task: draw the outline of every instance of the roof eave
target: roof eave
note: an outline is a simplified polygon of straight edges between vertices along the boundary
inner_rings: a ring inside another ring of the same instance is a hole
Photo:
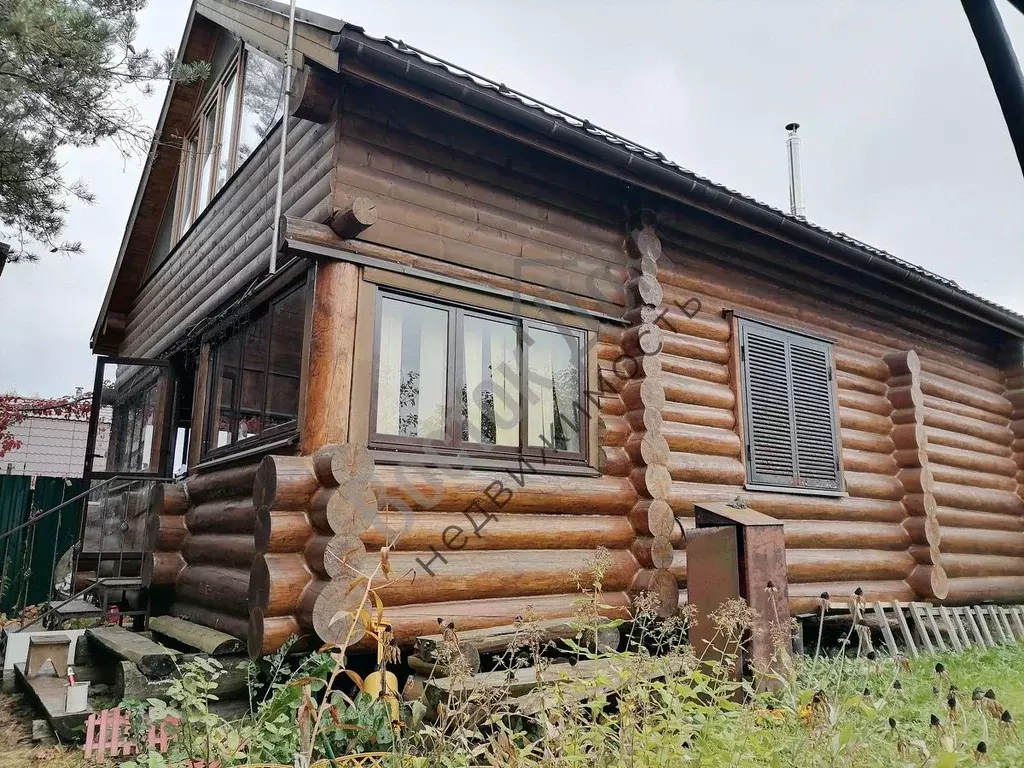
[[[899,260],[868,247],[860,247],[820,228],[789,216],[685,171],[665,161],[648,158],[547,113],[500,94],[493,88],[480,86],[469,77],[454,74],[445,67],[426,62],[418,56],[397,51],[391,43],[366,36],[359,27],[346,26],[334,37],[333,44],[343,59],[350,57],[362,60],[368,65],[421,85],[461,102],[595,156],[605,163],[626,170],[633,181],[638,177],[658,185],[678,191],[687,203],[855,269],[874,278],[892,283],[1015,336],[1024,339],[1024,317],[958,289],[947,281],[901,264]]]
[[[96,321],[90,339],[90,348],[95,349],[99,337],[103,334],[105,322],[114,290],[117,283],[129,241],[147,188],[151,170],[156,158],[159,142],[174,94],[175,83],[172,79],[168,84],[159,119],[156,126],[137,189],[128,221],[124,231],[116,262]],[[177,50],[176,62],[180,64],[196,16],[196,1],[192,0],[182,37]]]

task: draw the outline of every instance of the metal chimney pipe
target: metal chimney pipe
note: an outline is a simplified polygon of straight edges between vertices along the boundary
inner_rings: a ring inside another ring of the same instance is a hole
[[[798,135],[799,124],[794,122],[785,126],[788,133],[787,142],[790,201],[790,210],[792,215],[801,220],[806,220],[806,214],[804,202],[802,182],[802,169],[800,153],[800,139]]]

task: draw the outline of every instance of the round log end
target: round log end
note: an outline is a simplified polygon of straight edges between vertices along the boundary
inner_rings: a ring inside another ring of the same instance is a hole
[[[366,446],[348,443],[336,447],[331,458],[331,471],[337,485],[343,485],[354,480],[366,483],[372,478],[374,470],[374,464],[372,456]]]
[[[344,483],[329,501],[327,509],[327,520],[333,532],[339,535],[358,535],[364,532],[376,519],[378,512],[376,496],[365,480],[353,479]]]
[[[669,496],[672,485],[672,479],[668,469],[662,465],[651,465],[634,469],[630,477],[632,484],[638,492],[656,500],[666,500]],[[669,532],[661,535],[670,535]]]
[[[333,581],[321,591],[316,600],[313,611],[313,627],[322,641],[339,647],[346,647],[358,642],[365,634],[365,628],[355,616],[357,607],[362,597],[362,586],[351,588],[352,582],[347,579]]]
[[[635,594],[646,592],[654,595],[657,601],[656,614],[661,618],[668,618],[677,614],[679,608],[680,592],[677,580],[669,570],[661,569],[643,570],[637,573],[630,591]]]
[[[633,234],[633,240],[637,254],[641,258],[649,258],[656,261],[660,258],[662,251],[661,243],[653,227],[655,223],[655,214],[645,209],[641,215],[643,228]]]
[[[185,485],[174,483],[160,483],[153,486],[150,492],[149,512],[152,517],[162,514],[169,515],[183,515],[189,511],[190,503],[185,491]]]
[[[666,464],[670,457],[670,449],[666,439],[660,432],[652,431],[647,431],[642,439],[640,449],[640,455],[645,464]]]
[[[324,563],[324,569],[331,578],[342,576],[355,576],[357,571],[361,568],[367,553],[362,541],[356,536],[346,535],[332,538],[323,553]]]
[[[327,444],[318,449],[313,455],[312,459],[313,463],[313,470],[321,486],[330,487],[336,486],[338,482],[334,479],[333,472],[333,462],[334,456],[340,446],[336,444]]]
[[[266,553],[272,535],[271,528],[272,528],[271,511],[269,507],[265,506],[256,507],[255,518],[255,526],[254,539],[255,551],[260,554]]]
[[[145,554],[141,568],[141,578],[143,587],[160,586],[170,586],[176,583],[178,576],[185,567],[185,560],[179,552],[151,552]]]
[[[653,567],[657,569],[669,569],[672,565],[674,553],[674,549],[670,538],[663,536],[655,536],[651,544],[651,559]]]
[[[371,226],[378,221],[378,211],[373,200],[366,197],[357,197],[353,202],[351,212],[352,216],[358,223],[365,227]]]
[[[949,584],[948,578],[942,565],[935,565],[919,565],[915,567],[906,581],[909,586],[923,599],[934,599],[943,600],[948,596]]]
[[[256,555],[250,569],[248,588],[248,602],[250,613],[254,610],[265,611],[269,599],[270,589],[270,574],[265,555]]]
[[[929,546],[938,549],[941,542],[941,526],[938,519],[934,515],[926,517],[924,528],[926,541]]]

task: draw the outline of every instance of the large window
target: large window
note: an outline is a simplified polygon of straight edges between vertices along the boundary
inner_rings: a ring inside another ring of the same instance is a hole
[[[749,320],[739,319],[748,483],[753,486],[839,493],[842,485],[832,359],[832,345],[828,342]]]
[[[376,358],[371,416],[372,443],[376,448],[472,452],[498,455],[533,455],[556,460],[583,461],[586,442],[584,410],[586,332],[525,319],[485,313],[463,307],[440,304],[405,295],[381,293],[377,309]]]
[[[282,112],[282,90],[283,64],[246,48],[230,63],[204,99],[195,122],[185,137],[178,177],[176,229],[176,239],[186,231],[230,177],[247,159],[275,125]]]
[[[305,289],[300,286],[271,302],[267,308],[214,347],[211,354],[210,403],[206,441],[207,450],[223,448],[257,436],[272,437],[294,429],[298,411],[305,314]]]

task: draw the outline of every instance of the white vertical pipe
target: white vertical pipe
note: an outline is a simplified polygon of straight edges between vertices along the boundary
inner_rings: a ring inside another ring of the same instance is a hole
[[[293,78],[294,34],[296,6],[296,0],[291,0],[290,5],[284,78],[285,82],[284,111],[283,111],[279,153],[279,160],[273,220],[273,234],[270,250],[270,261],[269,274],[276,274],[278,242],[280,231],[280,220],[282,213],[284,177],[290,112],[290,101]]]
[[[787,138],[790,202],[790,210],[792,215],[802,220],[806,220],[806,213],[802,185],[802,170],[800,152],[800,139],[798,135],[799,123],[791,123],[786,126],[788,133]]]

